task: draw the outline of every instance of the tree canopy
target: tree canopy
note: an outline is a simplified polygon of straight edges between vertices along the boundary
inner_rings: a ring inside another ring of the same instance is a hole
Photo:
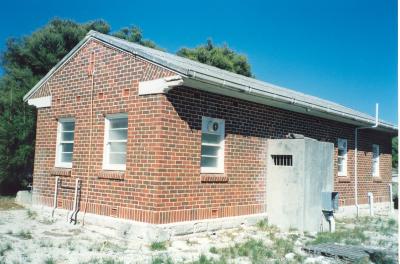
[[[143,39],[143,37],[141,29],[135,26],[130,26],[132,27],[126,27],[112,34],[113,36],[132,42],[137,43],[144,46],[157,49],[160,49],[153,41],[149,40]]]
[[[23,96],[86,35],[89,30],[95,30],[105,34],[110,34],[123,39],[149,47],[160,49],[153,41],[144,39],[142,32],[138,27],[133,26],[111,33],[109,24],[102,20],[98,20],[81,24],[70,20],[54,19],[46,25],[28,36],[20,38],[12,38],[7,41],[6,48],[1,57],[1,63],[4,73],[0,78],[0,194],[15,193],[19,188],[24,188],[31,179],[33,168],[34,149],[35,143],[36,109],[23,102]],[[186,48],[179,51],[179,55],[251,77],[250,67],[245,57],[237,54],[226,46],[216,48],[210,40],[206,45],[193,49]]]
[[[251,67],[246,56],[239,54],[232,50],[225,44],[222,46],[215,46],[210,38],[206,44],[199,46],[195,48],[183,48],[178,51],[177,55],[184,57],[210,65],[229,71],[249,77],[252,77]]]
[[[6,49],[1,58],[1,63],[5,73],[0,79],[0,193],[13,193],[20,188],[26,186],[32,174],[35,138],[36,110],[23,102],[22,98],[48,71],[72,49],[85,35],[91,29],[104,33],[109,33],[111,27],[105,22],[100,20],[82,24],[78,24],[69,20],[54,19],[42,28],[28,36],[18,39],[13,38],[8,40],[6,44]]]

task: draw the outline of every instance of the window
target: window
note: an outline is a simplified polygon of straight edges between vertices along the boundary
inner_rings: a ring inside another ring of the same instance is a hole
[[[126,170],[126,157],[127,141],[128,119],[127,114],[116,114],[114,115],[110,115],[105,118],[105,135],[103,163],[103,169],[108,170]]]
[[[379,158],[380,154],[379,145],[373,144],[372,147],[372,176],[377,177],[379,177]]]
[[[225,127],[224,120],[211,118],[207,117],[202,117],[202,131],[201,154],[201,173],[224,173],[224,141]]]
[[[292,155],[271,155],[272,158],[274,162],[275,167],[276,166],[293,166],[293,159]]]
[[[72,168],[73,149],[74,141],[74,137],[75,123],[74,119],[70,118],[63,118],[58,121],[57,135],[56,156],[55,167]]]
[[[340,139],[339,137],[338,142],[338,175],[341,176],[347,176],[347,140],[345,139]]]

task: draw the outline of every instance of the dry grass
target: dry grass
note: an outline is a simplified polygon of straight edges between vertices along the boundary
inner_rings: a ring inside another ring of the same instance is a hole
[[[22,209],[23,207],[15,203],[15,197],[11,196],[0,196],[0,210],[9,210]]]

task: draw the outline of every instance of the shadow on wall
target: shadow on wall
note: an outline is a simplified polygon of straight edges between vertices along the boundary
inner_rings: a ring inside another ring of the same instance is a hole
[[[343,137],[348,139],[349,145],[349,149],[354,149],[354,134],[355,126],[298,113],[292,112],[238,99],[215,94],[186,87],[176,87],[167,94],[167,98],[181,119],[187,123],[191,130],[201,130],[201,126],[202,116],[225,119],[225,133],[246,136],[244,137],[272,138],[276,139],[283,138],[290,133],[295,133],[324,142],[333,142],[337,148],[337,138]],[[364,155],[371,151],[373,142],[389,142],[380,148],[381,154],[391,154],[390,139],[385,133],[371,133],[371,131],[361,130],[359,136],[359,151],[364,151]]]

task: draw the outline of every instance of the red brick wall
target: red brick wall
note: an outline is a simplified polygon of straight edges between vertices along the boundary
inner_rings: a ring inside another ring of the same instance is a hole
[[[269,138],[281,138],[290,133],[297,133],[319,140],[335,143],[334,178],[334,190],[340,192],[340,205],[354,205],[354,126],[262,105],[200,91],[184,87],[172,90],[167,96],[167,109],[170,114],[166,118],[166,128],[164,132],[170,131],[171,139],[166,135],[166,144],[175,144],[173,149],[169,149],[169,153],[176,152],[173,159],[166,159],[169,175],[185,174],[186,183],[182,185],[174,184],[175,187],[168,197],[170,202],[167,207],[171,205],[179,208],[183,206],[185,200],[176,188],[179,187],[183,193],[190,190],[191,196],[196,196],[196,207],[210,207],[250,205],[262,204],[265,199],[264,194],[265,140]],[[388,184],[391,180],[391,139],[388,134],[369,130],[361,130],[359,134],[358,171],[359,193],[359,203],[367,203],[367,193],[372,191],[376,202],[388,201]],[[224,119],[226,136],[225,149],[225,177],[229,180],[225,183],[201,183],[201,179],[207,176],[200,173],[201,119],[202,115],[211,117]],[[344,138],[348,140],[348,173],[346,178],[337,176],[337,138]],[[372,174],[372,144],[379,144],[381,153],[380,158],[380,177],[373,179]],[[183,173],[179,164],[189,164],[186,160],[191,161],[192,166],[186,166]]]
[[[79,177],[82,181],[81,209],[90,212],[154,223],[160,223],[257,213],[265,211],[265,193],[266,139],[282,137],[290,132],[303,134],[316,139],[336,143],[338,137],[347,138],[349,146],[348,177],[344,178],[335,177],[335,188],[340,194],[342,204],[352,204],[354,195],[353,157],[354,141],[354,127],[349,125],[290,112],[270,107],[182,87],[173,89],[168,95],[154,95],[138,96],[137,90],[139,81],[155,79],[175,74],[169,71],[129,54],[118,51],[92,40],[85,45],[74,57],[52,76],[33,97],[52,95],[52,107],[38,109],[37,136],[34,175],[34,191],[37,202],[52,205],[55,176],[59,175],[63,183],[58,197],[60,207],[72,209],[74,181]],[[360,135],[359,169],[360,203],[366,202],[366,193],[373,190],[376,201],[387,201],[387,185],[391,176],[390,136],[383,133],[362,131]],[[126,173],[102,172],[104,125],[104,114],[128,112],[128,147]],[[225,119],[225,174],[217,176],[200,174],[201,119],[202,115]],[[71,170],[54,168],[56,143],[57,121],[59,117],[74,117],[76,121],[73,166]],[[91,77],[87,73],[92,51],[95,55],[94,93],[92,144],[89,146]],[[380,181],[373,181],[371,174],[371,151],[373,143],[379,144],[382,152],[380,161],[381,177]],[[89,150],[92,158],[89,163]]]
[[[50,205],[53,199],[55,176],[59,174],[63,182],[58,198],[65,208],[72,208],[75,179],[79,177],[82,181],[82,192],[81,209],[85,210],[86,203],[88,212],[131,218],[143,221],[152,221],[152,212],[154,207],[157,184],[155,176],[161,161],[158,153],[161,111],[160,104],[160,95],[148,97],[139,97],[137,91],[139,81],[173,75],[173,73],[151,64],[138,58],[107,47],[97,41],[90,41],[43,86],[36,94],[43,95],[43,89],[49,89],[52,96],[52,107],[38,110],[37,136],[33,185],[36,199],[40,202]],[[128,138],[127,171],[121,175],[103,172],[102,167],[104,131],[104,114],[124,112],[128,113]],[[75,117],[75,132],[73,162],[72,170],[62,169],[54,170],[57,127],[57,120],[61,117]],[[89,146],[90,124],[90,108],[91,78],[87,73],[91,52],[95,52],[95,64],[92,144]],[[89,150],[91,150],[91,166],[89,169]],[[116,176],[124,180],[110,179]]]

